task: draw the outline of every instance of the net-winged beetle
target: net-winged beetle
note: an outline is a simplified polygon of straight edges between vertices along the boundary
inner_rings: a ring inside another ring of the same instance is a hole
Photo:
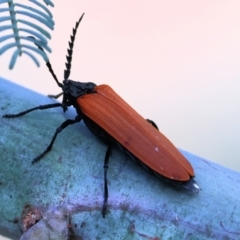
[[[104,202],[102,212],[104,218],[107,211],[108,188],[107,183],[107,172],[109,156],[111,151],[111,147],[115,144],[122,150],[134,159],[139,161],[139,163],[159,177],[169,181],[178,186],[180,186],[192,192],[197,193],[200,188],[194,180],[194,171],[191,165],[188,161],[179,151],[158,129],[156,124],[152,121],[144,118],[140,115],[119,96],[112,88],[107,85],[99,85],[89,82],[86,83],[69,80],[74,41],[77,29],[82,19],[84,14],[80,18],[76,23],[69,45],[66,67],[63,83],[59,82],[52,69],[50,62],[45,63],[59,87],[62,89],[62,93],[54,96],[56,98],[63,94],[62,103],[56,103],[39,106],[16,114],[7,114],[2,117],[9,118],[18,117],[39,109],[46,109],[58,107],[62,107],[65,113],[69,106],[73,106],[76,109],[77,115],[74,119],[69,119],[65,121],[57,128],[53,137],[48,147],[38,156],[31,163],[35,163],[41,159],[46,153],[50,151],[58,134],[69,125],[79,122],[83,120],[86,125],[90,130],[94,134],[108,144],[108,146],[105,157],[104,168]]]

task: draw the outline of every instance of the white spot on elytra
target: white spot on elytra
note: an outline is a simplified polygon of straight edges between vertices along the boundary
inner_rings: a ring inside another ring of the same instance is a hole
[[[158,153],[159,150],[157,146],[155,149],[155,151],[157,151]]]

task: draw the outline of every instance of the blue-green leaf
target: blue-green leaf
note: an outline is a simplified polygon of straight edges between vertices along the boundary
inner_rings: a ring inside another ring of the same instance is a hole
[[[17,57],[22,55],[22,53],[26,54],[34,61],[37,66],[39,66],[39,63],[36,57],[30,51],[39,54],[46,61],[48,61],[48,58],[45,52],[42,51],[35,46],[30,44],[34,42],[43,49],[51,53],[51,49],[48,45],[48,39],[51,39],[51,35],[48,31],[44,29],[44,26],[50,29],[53,30],[55,24],[52,18],[52,14],[47,7],[43,4],[36,0],[29,0],[32,4],[32,6],[22,3],[21,0],[0,0],[0,14],[4,12],[5,16],[0,16],[0,41],[1,46],[0,51],[0,55],[12,48],[16,48],[12,56],[9,66],[10,70],[14,67]],[[43,0],[46,5],[53,7],[55,5],[49,0]],[[35,37],[35,41],[25,35],[22,34],[27,33]],[[14,42],[5,43],[5,41],[13,39]],[[32,18],[41,24],[33,23]],[[30,19],[22,19],[22,15],[27,17]],[[7,29],[8,30],[7,34],[3,35]],[[6,16],[7,11],[10,15]],[[8,32],[12,29],[13,33]],[[29,44],[25,44],[27,40]],[[5,6],[2,4],[6,4]],[[42,24],[45,26],[40,25]]]
[[[54,4],[49,0],[44,0],[44,1],[46,4],[51,6],[54,7]]]
[[[35,14],[25,11],[18,10],[17,12],[16,10],[16,14],[22,14],[32,18],[42,23],[48,27],[53,30],[54,23],[52,19],[51,18],[45,19],[44,18],[39,16],[40,15]]]
[[[19,55],[19,51],[20,50],[16,49],[12,57],[9,65],[9,69],[13,69],[14,66],[17,58]],[[36,57],[28,51],[23,50],[22,53],[23,53],[27,54],[31,59],[32,57],[32,59],[39,68],[40,64]]]
[[[0,50],[0,56],[2,54],[9,49],[16,46],[17,45],[16,42],[14,43],[10,43],[3,46]]]
[[[44,18],[47,18],[45,19],[53,22],[52,18],[48,15],[41,11],[32,7],[27,6],[27,5],[16,3],[15,6],[18,6],[25,9],[30,10],[30,11],[38,14]]]
[[[28,0],[31,2],[35,4],[40,7],[47,12],[50,17],[53,18],[53,16],[51,12],[49,11],[47,7],[46,7],[42,4],[35,0]],[[51,6],[54,7],[53,3]]]
[[[26,21],[21,19],[20,19],[17,21],[25,24],[31,27],[32,27],[32,28],[37,30],[48,38],[51,39],[51,35],[45,30],[41,27],[31,22]]]

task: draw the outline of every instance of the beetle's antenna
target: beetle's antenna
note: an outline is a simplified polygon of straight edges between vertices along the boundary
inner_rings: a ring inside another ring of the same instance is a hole
[[[72,57],[74,42],[78,26],[82,19],[84,15],[84,13],[83,13],[79,20],[76,23],[75,28],[73,28],[73,32],[71,36],[70,37],[70,42],[68,42],[69,46],[69,49],[67,49],[68,55],[66,56],[67,62],[65,63],[66,67],[66,70],[64,70],[64,80],[67,80],[69,78],[70,74]]]
[[[49,61],[47,62],[46,63],[47,68],[48,66],[49,71],[53,77],[59,87],[62,88],[63,86],[63,84],[59,82],[52,68],[50,61]]]
[[[48,61],[47,63],[46,61],[46,66],[47,66],[49,71],[56,82],[58,86],[62,88],[63,84],[62,86],[62,83],[59,82],[52,68],[50,61]],[[35,39],[33,36],[29,36],[26,38],[30,38],[34,40],[34,44],[42,51],[45,53],[44,49],[39,45],[37,43],[36,37]]]

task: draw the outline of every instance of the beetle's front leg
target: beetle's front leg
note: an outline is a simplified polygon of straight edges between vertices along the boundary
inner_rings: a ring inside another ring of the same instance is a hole
[[[55,140],[58,134],[68,126],[76,123],[81,121],[82,117],[79,115],[77,115],[75,119],[69,119],[65,121],[57,128],[53,137],[50,143],[46,149],[37,157],[32,161],[32,165],[33,164],[37,162],[47,153],[51,150]]]
[[[13,118],[22,116],[33,111],[38,110],[42,110],[52,108],[59,107],[63,107],[63,104],[61,103],[53,103],[55,104],[50,104],[42,105],[32,108],[16,114],[6,114],[1,117],[6,118]]]

